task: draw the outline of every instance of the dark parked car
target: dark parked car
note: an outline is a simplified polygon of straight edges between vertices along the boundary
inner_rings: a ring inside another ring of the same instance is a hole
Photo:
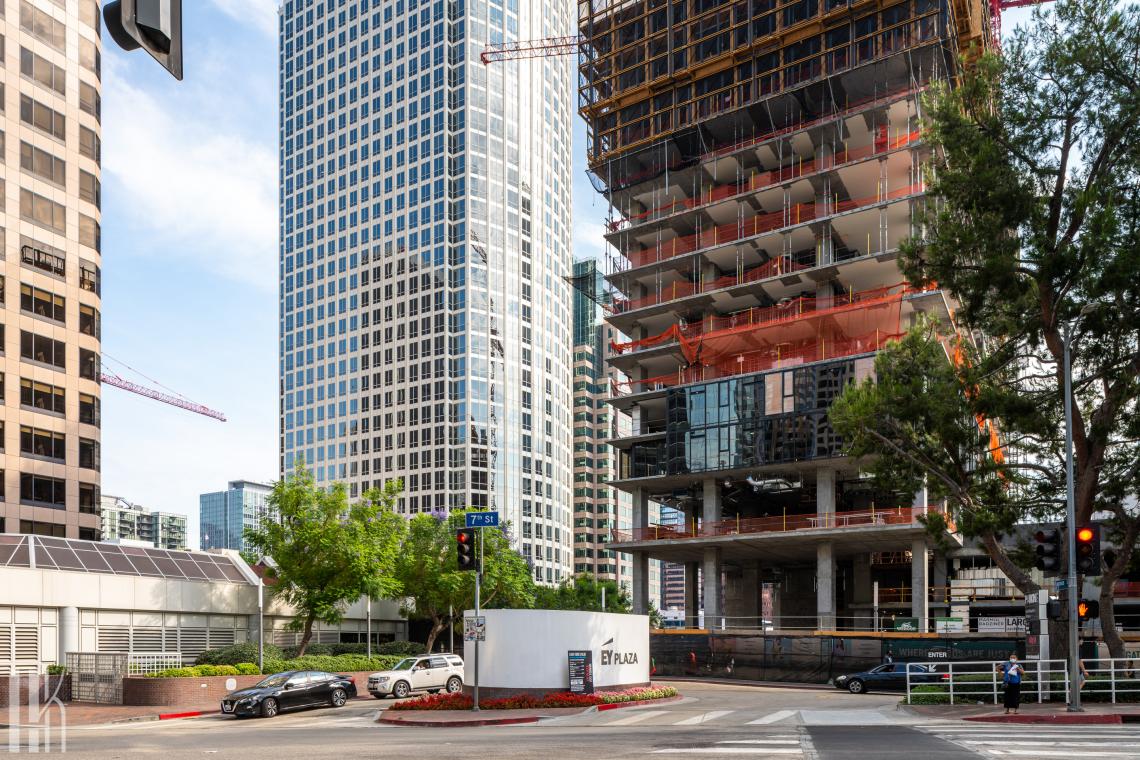
[[[313,671],[290,671],[270,675],[254,686],[229,693],[222,699],[221,712],[241,717],[258,715],[264,717],[272,717],[282,711],[318,706],[340,707],[357,694],[355,683],[349,676]]]
[[[947,675],[934,672],[930,666],[911,663],[887,663],[861,673],[838,676],[833,683],[837,688],[845,689],[854,694],[865,693],[869,691],[905,691],[907,684],[907,672],[909,668],[911,685],[936,683],[946,679]]]

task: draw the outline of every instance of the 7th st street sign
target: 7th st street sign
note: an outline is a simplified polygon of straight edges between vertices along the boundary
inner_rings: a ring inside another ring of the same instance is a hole
[[[499,527],[499,512],[469,512],[465,514],[466,522],[466,528]]]

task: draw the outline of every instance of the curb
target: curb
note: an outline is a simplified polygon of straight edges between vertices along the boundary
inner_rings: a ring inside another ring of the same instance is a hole
[[[186,712],[162,713],[157,715],[157,720],[166,720],[197,717],[209,714],[213,714],[219,711],[188,711]]]
[[[661,676],[660,681],[670,681],[742,686],[760,688],[794,689],[822,690],[826,691],[835,690],[834,686],[830,684],[787,682],[752,681],[718,678],[705,678],[686,676]]]
[[[1102,714],[1080,715],[1064,714],[1020,715],[1001,715],[966,717],[961,720],[973,722],[1021,724],[1066,724],[1070,725],[1083,724],[1098,724],[1103,725],[1124,723],[1120,714]]]
[[[473,727],[538,723],[540,716],[530,716],[499,718],[486,718],[451,721],[413,721],[383,716],[376,721],[379,723],[411,727],[427,727],[436,728],[459,727]]]
[[[614,703],[595,705],[588,708],[583,714],[593,712],[599,712],[625,708],[647,706],[678,701],[684,698],[681,694],[677,695],[653,700],[646,700]]]

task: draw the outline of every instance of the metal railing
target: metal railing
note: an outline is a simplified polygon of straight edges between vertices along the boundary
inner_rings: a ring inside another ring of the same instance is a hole
[[[939,704],[984,703],[999,704],[1004,691],[1003,676],[996,661],[933,662],[917,663],[926,670],[914,672],[908,667],[906,678],[906,704]],[[1124,659],[1105,659],[1096,661],[1083,661],[1088,677],[1082,677],[1081,691],[1082,701],[1116,703],[1122,701],[1137,701],[1127,695],[1140,694],[1140,660]],[[1025,669],[1021,682],[1021,699],[1041,703],[1055,701],[1066,702],[1069,683],[1066,660],[1023,660],[1018,663]]]
[[[172,668],[177,668],[183,666],[183,655],[179,652],[144,653],[132,652],[128,654],[127,675],[145,675],[159,672]]]

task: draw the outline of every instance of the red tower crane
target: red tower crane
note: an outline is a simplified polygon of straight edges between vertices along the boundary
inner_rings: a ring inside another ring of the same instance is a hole
[[[482,63],[486,65],[493,62],[575,54],[585,41],[584,37],[571,35],[492,44],[487,45],[480,56]],[[991,27],[995,43],[1000,43],[1001,14],[1004,10],[1041,4],[1052,0],[989,0]]]
[[[127,391],[148,398],[224,422],[228,421],[224,413],[194,402],[172,391],[168,393],[127,380],[111,371],[104,368],[100,373],[101,382]],[[117,360],[112,360],[128,369],[133,369]],[[104,354],[103,359],[111,358]],[[161,385],[156,381],[150,380],[157,385]]]

